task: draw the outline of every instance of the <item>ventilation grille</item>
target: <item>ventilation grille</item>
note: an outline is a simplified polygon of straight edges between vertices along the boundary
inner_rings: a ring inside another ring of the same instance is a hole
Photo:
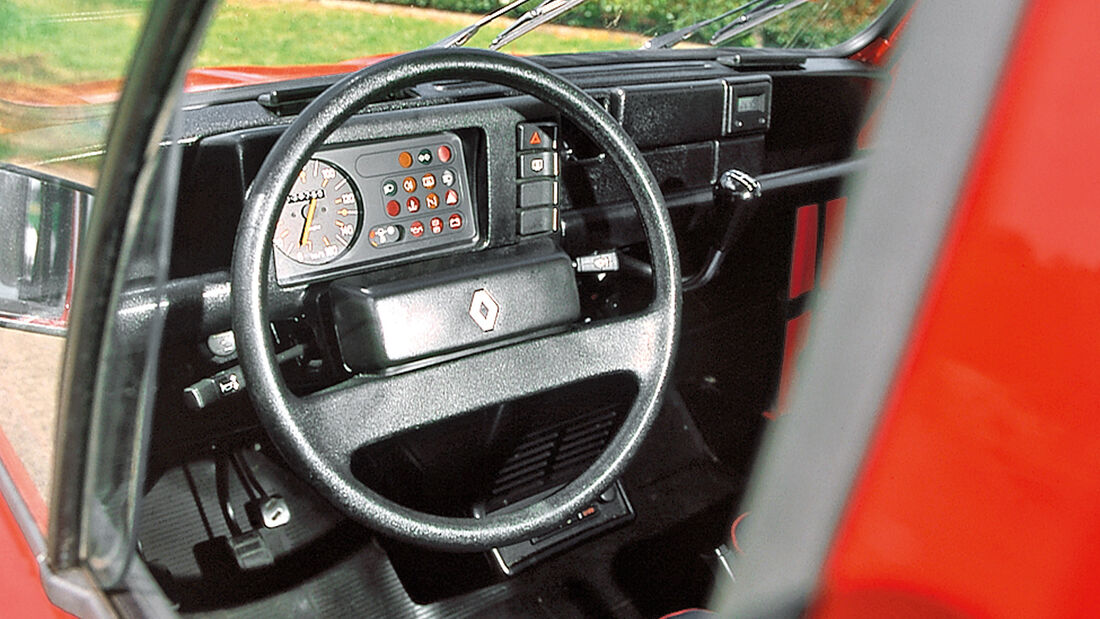
[[[276,89],[259,95],[256,100],[263,107],[280,116],[294,115],[299,113],[318,96],[328,88],[331,84],[323,83],[306,86]],[[368,104],[362,109],[363,113],[390,111],[445,103],[450,100],[421,101],[418,93],[412,89],[406,89],[392,95],[386,100]]]
[[[518,445],[494,477],[491,494],[493,498],[490,503],[508,504],[554,486],[566,483],[590,465],[603,451],[616,428],[619,414],[616,408],[609,408],[552,427],[531,433]]]
[[[677,62],[657,62],[622,64],[615,65],[613,74],[604,68],[595,68],[580,66],[549,68],[552,72],[568,79],[583,88],[599,88],[607,86],[609,75],[614,75],[617,84],[648,83],[660,79],[695,80],[726,76],[728,71],[711,62],[706,61]],[[444,94],[464,98],[470,98],[490,96],[512,96],[520,94],[517,90],[476,80],[456,79],[439,81],[418,87],[418,91],[427,96]]]

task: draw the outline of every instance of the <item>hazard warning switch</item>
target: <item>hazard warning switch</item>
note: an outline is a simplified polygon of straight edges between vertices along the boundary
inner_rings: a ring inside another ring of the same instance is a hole
[[[555,125],[546,123],[520,123],[518,126],[518,136],[517,149],[520,151],[543,150],[556,150],[556,138],[557,128]]]

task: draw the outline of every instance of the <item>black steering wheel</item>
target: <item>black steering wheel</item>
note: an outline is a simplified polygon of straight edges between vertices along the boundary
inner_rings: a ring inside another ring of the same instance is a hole
[[[635,144],[609,114],[581,90],[530,61],[483,50],[448,50],[428,49],[396,57],[351,74],[320,95],[290,124],[267,156],[248,191],[237,232],[231,270],[232,318],[242,369],[263,426],[294,471],[355,520],[400,539],[439,549],[477,551],[514,542],[558,525],[592,501],[621,474],[658,414],[679,338],[681,295],[678,256],[671,224],[657,184]],[[300,398],[289,391],[278,368],[266,310],[276,219],[294,179],[311,155],[336,128],[366,104],[403,88],[439,79],[465,79],[496,83],[526,93],[554,106],[598,143],[621,171],[640,213],[652,261],[654,300],[643,313],[571,328],[566,332],[527,339],[482,352],[390,376],[359,376],[323,391]],[[444,517],[408,509],[370,490],[351,473],[352,454],[359,448],[402,432],[487,406],[599,376],[631,374],[638,384],[637,396],[617,433],[591,467],[556,493],[518,511],[488,515],[479,519]]]

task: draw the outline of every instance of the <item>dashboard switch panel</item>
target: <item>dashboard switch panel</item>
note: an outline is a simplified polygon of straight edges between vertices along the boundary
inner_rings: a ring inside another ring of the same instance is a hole
[[[557,125],[550,123],[518,123],[517,128],[517,232],[521,237],[557,231],[559,227],[559,213],[557,207],[559,196],[560,157],[557,151]]]
[[[276,279],[281,284],[286,285],[309,281],[365,265],[399,258],[435,254],[442,248],[472,246],[478,239],[477,217],[461,139],[456,133],[444,132],[418,137],[341,146],[317,152],[312,159],[343,171],[351,188],[363,203],[359,213],[348,209],[337,214],[337,219],[362,218],[353,226],[357,232],[336,259],[320,264],[306,264],[282,252],[275,252]],[[292,232],[295,239],[307,236],[305,229],[329,214],[318,211],[328,206],[322,202],[290,196],[288,222],[299,224]],[[311,209],[300,214],[295,209],[299,203]],[[340,221],[341,227],[351,227]]]

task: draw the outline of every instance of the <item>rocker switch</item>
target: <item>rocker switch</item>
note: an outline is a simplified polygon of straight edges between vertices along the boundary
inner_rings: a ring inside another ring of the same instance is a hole
[[[575,258],[575,268],[578,273],[595,273],[615,271],[619,271],[619,263],[617,251],[609,251]]]
[[[556,152],[550,151],[544,151],[524,154],[520,156],[519,179],[551,177],[556,177],[558,174],[558,156]]]
[[[536,180],[525,183],[518,184],[518,204],[519,208],[529,208],[547,206],[556,206],[558,203],[558,185],[557,180]]]
[[[547,150],[556,150],[556,137],[557,129],[556,125],[549,123],[542,124],[536,123],[518,123],[517,150],[522,151]]]

